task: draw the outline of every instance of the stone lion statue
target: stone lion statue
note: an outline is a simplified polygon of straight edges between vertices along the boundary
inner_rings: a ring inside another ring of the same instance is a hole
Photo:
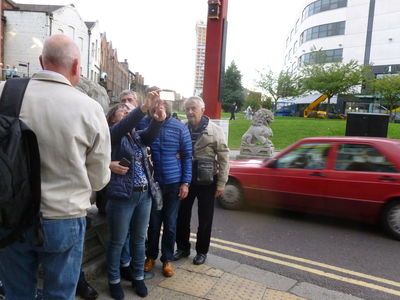
[[[256,146],[267,147],[271,147],[272,143],[269,139],[273,134],[272,130],[268,125],[273,122],[274,118],[273,114],[270,110],[264,109],[259,109],[254,115],[252,122],[252,124],[243,136],[242,135],[241,146],[248,147]]]

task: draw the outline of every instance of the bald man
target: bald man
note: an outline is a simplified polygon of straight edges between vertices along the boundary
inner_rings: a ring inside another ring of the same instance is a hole
[[[108,126],[101,106],[95,101],[74,88],[80,77],[80,51],[76,44],[65,35],[55,35],[48,38],[45,42],[40,61],[43,70],[33,75],[28,85],[21,108],[20,119],[34,131],[37,137],[41,161],[41,201],[42,227],[44,239],[43,246],[35,246],[35,235],[33,227],[27,230],[23,238],[0,251],[0,277],[4,282],[7,298],[15,300],[24,299],[33,299],[36,291],[38,264],[42,266],[44,272],[43,299],[62,300],[75,300],[75,293],[80,271],[86,223],[86,211],[90,206],[90,192],[102,189],[109,182],[110,172],[109,168],[111,148]]]

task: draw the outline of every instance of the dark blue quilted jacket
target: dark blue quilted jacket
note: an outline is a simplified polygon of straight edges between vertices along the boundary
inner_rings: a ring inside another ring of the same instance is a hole
[[[151,166],[148,160],[147,150],[146,146],[150,145],[158,135],[162,122],[152,121],[146,130],[138,131],[132,130],[143,117],[144,113],[138,107],[126,116],[120,121],[110,127],[112,152],[111,156],[113,161],[118,161],[124,158],[126,158],[131,161],[131,166],[134,166],[134,155],[135,149],[140,148],[145,159],[143,160],[145,172],[150,186],[150,192],[154,198],[156,191],[154,185],[154,178],[151,176],[152,172]],[[133,188],[133,168],[130,168],[127,174],[121,175],[111,173],[111,178],[106,190],[107,196],[110,199],[129,199]]]
[[[163,184],[180,183],[190,183],[192,175],[192,144],[190,134],[186,126],[181,122],[173,118],[169,117],[163,123],[161,127],[159,136],[154,141],[151,145],[152,158],[154,165],[154,174],[155,178],[158,182]],[[137,127],[137,129],[143,129],[147,127],[150,122],[150,118],[144,118]]]

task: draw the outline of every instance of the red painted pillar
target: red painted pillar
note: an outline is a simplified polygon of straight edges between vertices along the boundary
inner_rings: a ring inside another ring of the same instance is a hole
[[[225,50],[224,47],[224,27],[226,24],[228,0],[208,0],[208,13],[207,30],[206,43],[205,66],[204,74],[203,95],[206,107],[205,114],[212,119],[221,119],[221,110],[220,87],[223,74]]]

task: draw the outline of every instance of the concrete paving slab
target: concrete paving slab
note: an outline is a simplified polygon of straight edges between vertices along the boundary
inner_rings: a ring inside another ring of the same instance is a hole
[[[242,264],[232,272],[237,275],[263,284],[270,288],[277,290],[283,291],[287,291],[294,287],[297,282],[295,280],[270,272],[254,267],[247,265]]]
[[[253,300],[262,299],[266,291],[266,287],[262,284],[228,273],[225,273],[216,283],[212,288],[210,292],[206,295],[205,299],[216,300],[224,299],[239,300],[246,300],[244,299]]]
[[[210,254],[208,254],[207,257],[206,264],[215,268],[220,269],[226,272],[232,272],[240,266],[241,264],[238,262],[220,257]]]
[[[207,275],[213,277],[215,277],[220,278],[223,274],[224,273],[223,271],[209,266],[205,264],[201,265],[195,265],[191,262],[187,262],[179,267],[182,269],[184,269],[188,271],[195,272]]]
[[[269,289],[268,288],[263,298],[263,300],[305,300],[307,299],[303,298],[285,292]]]
[[[179,300],[194,300],[198,299],[198,297],[194,297],[183,293],[172,290],[167,289],[165,288],[157,287],[151,291],[146,299],[153,300],[172,300],[170,299]]]
[[[363,300],[360,298],[350,295],[339,292],[326,289],[312,284],[303,282],[304,283],[300,283],[290,290],[291,293],[311,300],[322,300],[320,299],[329,300]]]
[[[163,281],[158,285],[161,287],[176,291],[187,294],[192,296],[204,298],[205,296],[211,289],[215,284],[215,280],[214,278],[200,273],[192,272],[182,269],[178,269],[173,277],[167,279]]]

